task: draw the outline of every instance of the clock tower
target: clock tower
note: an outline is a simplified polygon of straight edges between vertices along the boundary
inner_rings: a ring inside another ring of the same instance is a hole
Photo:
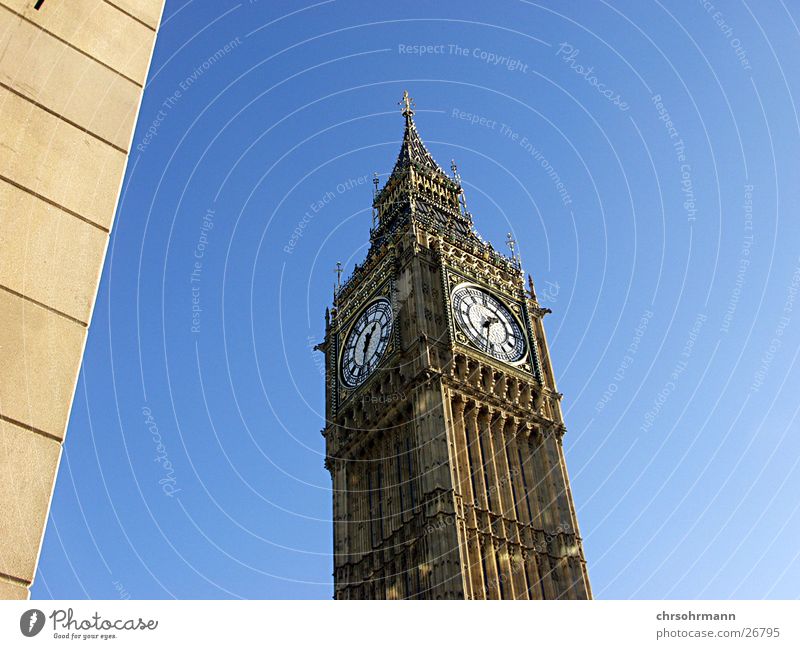
[[[333,480],[334,598],[343,599],[589,599],[591,592],[562,446],[565,429],[542,320],[549,311],[539,305],[529,276],[527,290],[518,258],[501,255],[475,232],[455,166],[449,176],[436,163],[417,133],[411,99],[404,93],[405,132],[395,168],[374,199],[375,218],[366,259],[335,292],[333,309],[326,313],[325,339],[318,347],[326,357],[326,466]]]

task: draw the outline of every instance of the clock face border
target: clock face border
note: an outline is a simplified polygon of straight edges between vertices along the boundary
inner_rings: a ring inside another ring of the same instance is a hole
[[[452,344],[477,353],[493,362],[534,377],[535,380],[541,384],[543,380],[539,348],[532,327],[532,318],[521,287],[513,292],[507,287],[484,283],[477,277],[473,277],[462,269],[457,269],[448,264],[443,264],[442,288],[447,301],[446,316]],[[468,284],[494,295],[509,309],[526,336],[526,354],[521,361],[514,363],[499,360],[474,346],[460,330],[455,320],[452,302],[452,292],[462,284]]]
[[[337,327],[333,335],[334,347],[329,366],[331,388],[333,392],[331,405],[334,416],[352,396],[364,388],[379,373],[381,368],[397,351],[400,347],[400,328],[398,324],[398,314],[395,296],[396,289],[394,279],[389,277],[378,283],[372,283],[370,293],[357,296],[340,310],[348,313],[347,319],[343,321],[341,326]],[[380,299],[388,300],[392,308],[393,324],[389,342],[376,368],[365,381],[355,388],[348,387],[341,379],[341,359],[344,342],[352,327],[365,308],[375,301]]]
[[[395,328],[395,321],[394,310],[390,299],[384,296],[375,296],[370,299],[355,313],[345,330],[339,354],[338,367],[339,371],[338,375],[341,383],[348,390],[354,391],[363,386],[375,372],[389,351]],[[381,350],[379,346],[373,353],[375,357],[375,367],[369,369],[371,363],[367,363],[367,375],[358,382],[348,382],[346,378],[345,365],[347,344],[360,320],[368,310],[379,303],[385,305],[385,310],[389,318],[385,344]]]
[[[525,364],[528,359],[530,347],[526,328],[519,314],[514,312],[520,308],[516,302],[509,300],[499,292],[470,281],[464,281],[456,284],[450,289],[449,298],[449,305],[457,342],[464,344],[497,362],[512,366],[520,366]],[[500,358],[478,346],[468,333],[464,331],[455,311],[455,300],[457,292],[471,288],[489,296],[498,302],[512,320],[522,338],[523,348],[521,355],[514,360]]]
[[[482,353],[499,362],[514,366],[524,364],[528,356],[529,348],[525,326],[514,313],[514,308],[496,292],[483,287],[473,282],[461,282],[452,288],[450,295],[450,305],[456,330],[465,337],[469,345]],[[503,358],[485,349],[481,349],[477,342],[466,328],[456,309],[456,302],[459,298],[457,293],[468,291],[469,288],[487,296],[499,305],[501,310],[505,312],[500,314],[511,321],[510,324],[516,329],[515,336],[519,337],[522,347],[519,355],[513,358]]]

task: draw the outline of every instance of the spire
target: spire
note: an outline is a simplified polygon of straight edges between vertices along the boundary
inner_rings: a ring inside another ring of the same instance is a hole
[[[379,246],[402,224],[414,219],[451,236],[474,237],[471,219],[461,201],[462,192],[458,176],[451,178],[436,162],[421,140],[413,118],[415,112],[412,98],[406,90],[399,104],[405,121],[404,135],[396,163],[385,184],[373,197],[373,207],[377,213],[377,225],[373,225],[371,232],[372,244]]]
[[[402,114],[405,119],[405,130],[403,140],[396,164],[390,177],[403,172],[410,166],[421,167],[429,171],[447,176],[445,172],[441,169],[427,149],[421,139],[413,119],[414,112],[413,107],[413,99],[409,96],[408,91],[404,90],[403,97],[399,104],[402,108]]]

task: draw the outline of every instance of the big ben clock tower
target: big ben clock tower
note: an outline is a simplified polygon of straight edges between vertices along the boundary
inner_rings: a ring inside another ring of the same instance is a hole
[[[376,221],[370,233],[371,245],[365,260],[336,292],[333,309],[326,315],[326,335],[319,347],[326,356],[326,465],[333,480],[334,596],[338,599],[589,599],[591,592],[562,446],[565,429],[542,321],[548,310],[539,306],[530,277],[527,291],[518,259],[501,255],[475,233],[454,166],[452,178],[439,167],[417,134],[410,97],[404,92],[405,133],[397,162],[385,185],[375,196]]]

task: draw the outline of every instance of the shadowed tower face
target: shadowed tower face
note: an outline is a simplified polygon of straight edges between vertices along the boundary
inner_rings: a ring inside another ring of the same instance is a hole
[[[518,259],[501,255],[476,235],[455,168],[451,177],[437,165],[416,131],[410,97],[402,101],[405,131],[399,156],[390,177],[374,198],[375,220],[367,259],[336,292],[333,309],[326,314],[326,337],[320,348],[326,355],[326,463],[333,480],[334,594],[337,599],[411,598],[416,599],[588,599],[591,593],[562,447],[564,424],[541,319],[549,311],[539,306],[529,277],[527,291]]]

